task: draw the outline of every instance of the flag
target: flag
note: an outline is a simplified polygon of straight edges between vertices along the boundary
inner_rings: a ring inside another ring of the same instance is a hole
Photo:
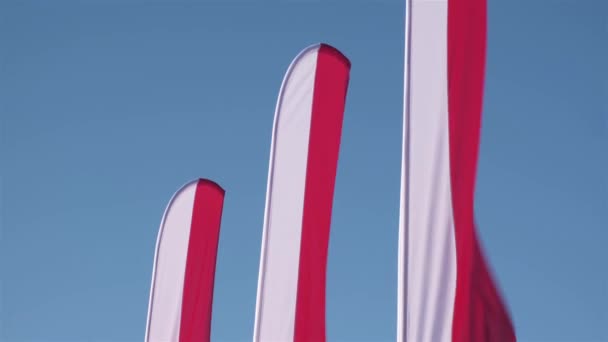
[[[473,342],[515,341],[515,333],[506,307],[499,294],[482,253],[474,222],[474,192],[479,144],[484,81],[486,38],[486,0],[406,0],[406,31],[403,143],[399,232],[397,340],[411,342],[442,341]]]
[[[216,260],[221,219],[225,192],[219,185],[212,181],[204,179],[198,179],[187,184],[177,191],[166,208],[159,231],[156,247],[152,278],[145,341],[150,342],[173,341],[178,342],[209,341]]]
[[[281,87],[276,107],[271,147],[255,318],[254,341],[325,341],[325,302],[326,266],[335,178],[336,174],[343,117],[351,63],[340,51],[326,44],[319,44],[304,49],[294,60],[287,71]]]

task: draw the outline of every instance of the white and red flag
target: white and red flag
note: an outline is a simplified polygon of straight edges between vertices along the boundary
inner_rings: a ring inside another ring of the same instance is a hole
[[[319,44],[304,49],[294,60],[287,71],[281,87],[276,107],[272,139],[256,308],[254,334],[254,342],[293,341],[314,341],[321,342],[325,340],[325,301],[326,267],[333,197],[345,103],[350,71],[350,61],[336,49],[326,44]]]
[[[406,32],[402,177],[399,232],[398,287],[398,323],[397,340],[411,342],[442,341],[473,342],[515,341],[515,335],[508,311],[501,299],[483,256],[476,232],[474,217],[474,195],[482,110],[486,45],[486,0],[406,0]]]
[[[219,185],[212,181],[204,179],[198,179],[183,186],[171,199],[165,211],[158,234],[152,278],[145,341],[150,342],[172,341],[176,342],[209,341],[216,261],[221,219],[225,192]]]

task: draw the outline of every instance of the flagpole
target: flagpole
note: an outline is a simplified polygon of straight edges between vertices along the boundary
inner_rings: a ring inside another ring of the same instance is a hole
[[[411,38],[412,0],[405,0],[405,27],[404,64],[404,87],[403,110],[402,151],[401,178],[398,250],[398,283],[397,306],[397,342],[407,342],[407,288],[408,262],[407,258],[408,250],[408,233],[407,229],[409,202],[408,188],[409,176],[408,168],[409,162],[410,132],[409,133],[410,121],[410,74]]]

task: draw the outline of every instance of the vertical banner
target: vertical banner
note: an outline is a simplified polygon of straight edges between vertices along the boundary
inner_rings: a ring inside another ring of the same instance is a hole
[[[507,310],[498,293],[481,251],[474,222],[474,193],[482,112],[486,40],[486,0],[406,0],[403,148],[402,161],[399,237],[397,341],[419,342],[434,341],[477,342],[515,341],[515,333]]]
[[[340,51],[326,44],[318,44],[304,49],[294,60],[287,71],[280,90],[276,108],[272,138],[264,224],[254,330],[254,341],[325,341],[325,302],[326,268],[334,188],[338,159],[344,110],[350,71],[350,62]]]
[[[221,219],[225,192],[219,185],[212,181],[204,179],[198,179],[187,184],[177,191],[169,203],[162,219],[157,242],[154,262],[145,341],[150,342],[173,341],[177,342],[210,341],[210,330],[216,261]]]

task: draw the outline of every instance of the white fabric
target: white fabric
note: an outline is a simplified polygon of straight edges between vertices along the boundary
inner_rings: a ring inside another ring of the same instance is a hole
[[[162,220],[157,241],[155,260],[153,271],[145,342],[178,341],[179,337],[184,280],[192,214],[197,184],[198,182],[194,181],[187,184],[178,191],[169,202]]]
[[[304,50],[294,59],[284,78],[277,103],[272,140],[266,204],[255,320],[254,341],[272,342],[292,341],[294,333],[301,235],[307,160],[315,74],[319,44]]]
[[[456,251],[450,179],[450,159],[448,114],[447,55],[447,0],[411,0],[407,2],[408,19],[406,25],[406,57],[403,152],[399,239],[398,329],[397,342],[451,341],[451,337],[456,278]]]

